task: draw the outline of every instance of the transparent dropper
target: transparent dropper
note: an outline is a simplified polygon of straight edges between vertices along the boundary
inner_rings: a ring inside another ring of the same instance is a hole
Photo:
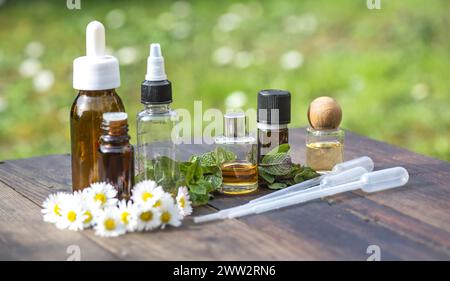
[[[258,205],[263,204],[302,193],[302,194],[311,192],[319,189],[323,189],[335,186],[354,181],[358,179],[364,174],[368,172],[365,168],[360,167],[356,167],[335,175],[327,175],[320,180],[320,185],[308,189],[298,190],[300,191],[286,193],[279,196],[255,202],[250,202],[246,204],[239,206],[222,210],[218,212],[211,214],[200,216],[194,218],[194,222],[199,223],[217,219],[223,219],[227,218],[230,213],[247,208]]]
[[[299,183],[277,191],[271,193],[249,201],[252,203],[276,197],[312,187],[320,184],[323,179],[329,176],[338,174],[356,167],[360,167],[364,168],[368,172],[373,171],[374,167],[374,163],[372,159],[367,156],[356,158],[349,161],[343,162],[335,165],[330,173],[316,178]]]
[[[405,185],[408,181],[409,177],[407,170],[402,167],[396,167],[394,168],[386,169],[373,172],[362,175],[358,181],[353,182],[340,185],[329,188],[316,190],[311,192],[297,194],[283,199],[273,201],[266,204],[260,204],[244,209],[233,212],[228,215],[228,218],[236,218],[252,214],[258,214],[305,202],[312,200],[345,192],[360,189],[368,193],[376,192],[401,186]]]

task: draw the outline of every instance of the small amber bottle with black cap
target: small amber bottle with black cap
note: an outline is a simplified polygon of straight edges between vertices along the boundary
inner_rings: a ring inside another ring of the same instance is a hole
[[[270,89],[262,90],[258,93],[258,109],[257,118],[258,140],[258,161],[261,161],[264,156],[270,151],[280,145],[289,142],[289,131],[288,126],[291,119],[291,96],[290,92],[284,90]]]
[[[101,128],[103,133],[100,138],[99,153],[99,180],[102,181],[107,182],[115,187],[118,193],[118,198],[129,200],[131,193],[131,189],[134,184],[134,151],[133,146],[129,143],[130,137],[128,134],[128,129],[127,114],[122,112],[109,112],[103,114],[103,120]]]

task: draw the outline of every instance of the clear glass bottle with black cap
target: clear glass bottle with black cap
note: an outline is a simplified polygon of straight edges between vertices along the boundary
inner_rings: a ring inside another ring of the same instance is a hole
[[[242,112],[232,112],[224,115],[224,135],[216,138],[215,142],[222,150],[225,155],[225,160],[221,165],[222,179],[223,177],[221,192],[227,194],[243,194],[255,191],[258,187],[257,157],[256,152],[256,142],[255,138],[249,135],[246,124],[246,115]]]
[[[175,187],[179,176],[179,172],[175,162],[176,156],[175,144],[176,140],[172,135],[172,131],[178,120],[177,113],[170,106],[172,102],[172,94],[171,83],[167,78],[164,67],[164,61],[159,44],[151,44],[150,49],[150,56],[148,57],[147,72],[145,79],[141,85],[141,102],[145,107],[137,116],[137,181],[148,179],[154,180],[168,192],[175,193]]]
[[[289,142],[289,132],[288,128],[291,118],[291,95],[289,91],[274,89],[269,89],[265,90],[261,90],[258,94],[258,111],[257,115],[258,147],[258,161],[261,161],[264,156],[270,151],[280,145]]]

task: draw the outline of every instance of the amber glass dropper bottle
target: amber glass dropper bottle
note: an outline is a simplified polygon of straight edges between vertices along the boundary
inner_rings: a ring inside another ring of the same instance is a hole
[[[133,146],[129,143],[130,137],[128,131],[127,114],[122,112],[117,112],[113,113],[103,113],[102,134],[100,138],[99,157],[99,171],[100,181],[104,181],[109,183],[115,187],[118,193],[118,198],[129,200],[131,193],[131,189],[134,184],[134,151]]]
[[[70,116],[71,138],[72,174],[72,189],[75,191],[88,187],[91,183],[99,181],[98,164],[99,139],[101,134],[102,114],[106,112],[125,112],[122,101],[115,91],[120,85],[120,77],[118,60],[112,56],[105,55],[105,30],[103,25],[99,21],[94,21],[88,24],[86,31],[86,49],[87,55],[74,60],[73,67],[73,88],[79,90],[78,95],[72,105]]]

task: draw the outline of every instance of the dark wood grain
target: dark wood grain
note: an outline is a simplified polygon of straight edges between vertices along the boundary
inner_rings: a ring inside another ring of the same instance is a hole
[[[100,259],[110,260],[119,258],[102,247],[84,236],[79,232],[60,231],[53,226],[43,222],[39,207],[28,199],[22,196],[3,183],[0,182],[0,259],[3,260],[65,260],[70,256],[67,250],[69,246],[74,245],[84,250],[81,253],[81,258],[85,260]]]
[[[193,224],[192,219],[188,218],[181,228],[147,233],[136,233],[112,239],[106,239],[95,236],[92,230],[87,230],[80,233],[89,240],[94,241],[104,249],[121,259],[142,260],[177,260],[181,259],[196,260],[210,259],[215,260],[285,259],[296,260],[301,254],[301,248],[291,248],[289,240],[279,242],[277,238],[266,234],[235,220],[220,222],[216,224],[200,225]],[[66,183],[70,178],[69,155],[55,155],[51,156],[6,162],[0,165],[0,181],[13,187],[18,201],[26,197],[29,201],[34,202],[36,209],[51,192],[60,191],[70,191],[70,186]],[[211,207],[205,206],[196,209],[195,213],[200,214],[215,211]],[[52,166],[52,176],[47,175],[40,167]],[[60,233],[71,232],[67,231],[59,231],[50,225],[45,225]],[[33,182],[38,182],[38,188],[33,188]],[[37,258],[34,256],[26,256],[22,258]],[[262,244],[266,245],[263,249],[258,246]],[[37,169],[33,169],[33,165],[39,165]],[[85,248],[80,245],[81,251]],[[44,224],[41,220],[38,224]]]
[[[347,132],[346,145],[346,159],[367,155],[373,158],[377,169],[403,165],[410,173],[410,181],[407,186],[393,190],[368,195],[361,192],[347,193],[268,213],[238,219],[195,225],[189,217],[181,228],[147,233],[133,233],[114,239],[106,239],[95,236],[92,230],[80,232],[60,231],[42,221],[38,207],[49,193],[61,190],[70,190],[70,168],[69,155],[58,155],[1,162],[0,167],[0,186],[3,196],[0,196],[0,259],[63,259],[68,255],[58,250],[69,242],[80,244],[88,259],[179,259],[246,260],[250,259],[265,260],[298,260],[302,259],[363,260],[367,259],[366,248],[373,243],[381,248],[382,259],[402,260],[423,260],[450,259],[450,163],[416,154],[409,151]],[[261,188],[257,193],[234,197],[219,195],[207,206],[195,209],[196,214],[213,212],[217,210],[241,204],[269,191]],[[293,129],[290,142],[294,152],[294,160],[304,162],[304,129]],[[196,145],[187,149],[186,153],[207,151],[208,147]],[[39,233],[41,237],[54,237],[51,242],[30,238],[32,232]],[[21,219],[9,224],[13,213]],[[42,249],[54,244],[53,250],[46,252]]]

